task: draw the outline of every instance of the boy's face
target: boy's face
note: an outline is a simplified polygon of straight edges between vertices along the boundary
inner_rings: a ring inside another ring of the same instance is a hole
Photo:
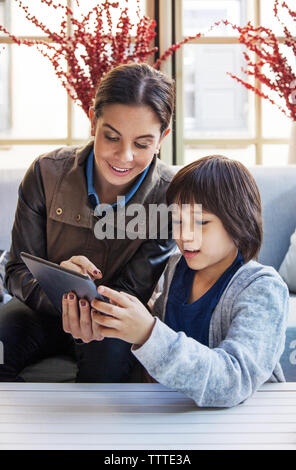
[[[180,250],[185,258],[188,265],[191,269],[201,271],[210,269],[214,273],[216,268],[219,273],[225,264],[225,269],[232,263],[236,256],[238,251],[233,241],[225,229],[221,221],[216,215],[202,210],[201,204],[189,204],[187,205],[178,206],[179,210],[173,213],[173,235]]]

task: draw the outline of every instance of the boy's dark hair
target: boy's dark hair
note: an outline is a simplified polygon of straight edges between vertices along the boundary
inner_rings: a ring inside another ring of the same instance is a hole
[[[96,92],[94,103],[94,109],[96,118],[101,116],[104,105],[111,104],[146,105],[151,107],[158,117],[161,125],[161,135],[169,126],[174,108],[175,96],[175,90],[174,81],[164,74],[145,63],[131,63],[118,66],[113,69],[102,79]]]
[[[245,263],[252,259],[257,259],[262,242],[262,213],[260,193],[253,177],[245,166],[239,162],[220,155],[213,155],[204,157],[185,166],[175,175],[168,188],[166,197],[169,205],[173,203],[183,204],[194,203],[202,204],[203,210],[215,214],[219,219],[241,253]]]

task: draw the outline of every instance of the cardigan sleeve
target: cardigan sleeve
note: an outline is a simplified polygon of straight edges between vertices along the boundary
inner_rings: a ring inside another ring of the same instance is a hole
[[[226,336],[217,347],[211,349],[181,332],[175,332],[157,317],[152,333],[148,340],[138,349],[132,348],[132,352],[143,365],[154,379],[166,386],[181,392],[192,398],[198,406],[217,407],[229,407],[234,406],[242,402],[252,395],[261,385],[269,379],[282,353],[284,346],[289,297],[287,287],[277,274],[271,275],[265,274],[257,278],[238,294],[233,306],[233,318]]]

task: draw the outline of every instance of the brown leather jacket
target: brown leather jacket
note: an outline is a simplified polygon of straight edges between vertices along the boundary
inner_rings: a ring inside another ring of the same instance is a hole
[[[98,221],[88,200],[85,170],[86,160],[93,145],[91,140],[86,146],[62,148],[43,155],[33,162],[27,172],[19,188],[19,196],[12,233],[12,241],[9,260],[6,266],[5,284],[9,292],[37,311],[58,313],[48,299],[44,292],[23,263],[19,255],[22,250],[56,263],[69,259],[72,255],[83,255],[90,259],[103,273],[103,278],[97,284],[101,283],[130,293],[138,297],[143,303],[147,303],[165,266],[169,256],[175,248],[175,244],[171,237],[171,224],[169,224],[170,239],[128,239],[98,240],[94,234],[94,225]],[[170,167],[154,157],[146,177],[137,191],[127,204],[138,203],[143,205],[164,203],[166,190],[174,172]]]

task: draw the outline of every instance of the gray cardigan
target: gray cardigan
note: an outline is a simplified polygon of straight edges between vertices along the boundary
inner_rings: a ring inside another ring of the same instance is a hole
[[[224,291],[212,315],[209,332],[209,347],[205,346],[181,332],[175,332],[163,322],[169,289],[177,263],[181,256],[178,252],[170,258],[165,271],[163,291],[155,302],[153,312],[156,317],[156,321],[149,339],[140,347],[133,346],[131,350],[153,378],[163,385],[181,392],[192,398],[198,406],[217,407],[229,407],[239,404],[248,398],[265,382],[280,382],[285,381],[279,360],[284,348],[288,309],[289,295],[288,288],[274,268],[262,265],[255,261],[250,261],[242,266],[235,274]]]

